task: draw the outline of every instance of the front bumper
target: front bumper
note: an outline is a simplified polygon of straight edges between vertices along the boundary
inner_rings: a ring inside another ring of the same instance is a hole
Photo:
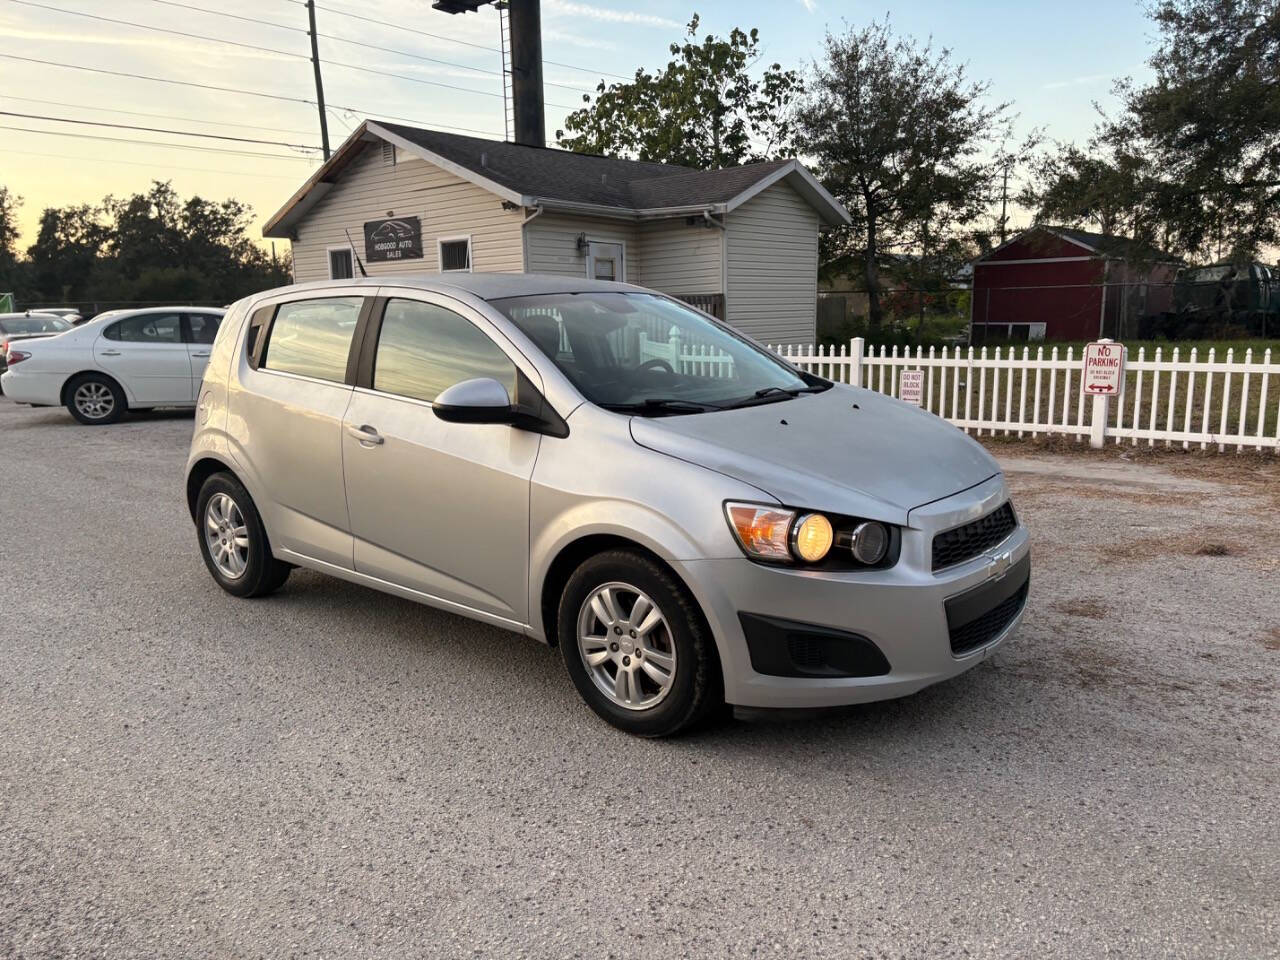
[[[948,622],[948,599],[955,618],[956,597],[1005,577],[1025,576],[1029,565],[1029,537],[1021,524],[1007,538],[981,555],[935,574],[931,569],[931,547],[934,534],[984,516],[1009,498],[1003,477],[997,476],[967,491],[911,511],[903,533],[901,557],[893,568],[880,571],[831,573],[765,566],[740,558],[684,561],[673,564],[698,599],[716,637],[723,670],[726,701],[737,706],[768,708],[812,708],[859,703],[904,696],[964,672],[983,660],[1013,632],[1023,616],[1021,607],[1004,628],[984,642],[958,654],[953,653]],[[877,676],[805,677],[768,675],[755,671],[740,618],[742,612],[860,635],[875,644],[889,662],[889,670]],[[1013,592],[993,585],[993,593],[1003,598]]]

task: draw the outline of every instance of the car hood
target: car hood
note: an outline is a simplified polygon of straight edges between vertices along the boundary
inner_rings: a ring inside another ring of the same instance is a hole
[[[873,391],[839,385],[821,393],[734,410],[658,418],[632,418],[631,429],[634,440],[646,448],[704,466],[755,486],[784,504],[904,524],[911,509],[965,490],[1001,472],[997,463],[976,441],[936,416]]]

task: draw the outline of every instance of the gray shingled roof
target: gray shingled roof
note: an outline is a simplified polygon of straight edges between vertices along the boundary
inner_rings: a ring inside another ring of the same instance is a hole
[[[638,218],[677,216],[706,207],[724,215],[773,182],[785,180],[817,211],[823,223],[832,224],[849,223],[849,214],[797,160],[780,160],[705,171],[674,164],[654,163],[534,147],[443,132],[388,122],[367,119],[264,226],[265,236],[292,236],[293,228],[343,175],[349,164],[366,148],[371,136],[391,139],[406,151],[420,150],[422,156],[518,205],[538,205],[584,213]]]
[[[522,194],[550,199],[635,209],[644,209],[726,202],[789,161],[775,161],[707,171],[671,164],[653,163],[512,144],[377,121],[378,125],[459,165]]]

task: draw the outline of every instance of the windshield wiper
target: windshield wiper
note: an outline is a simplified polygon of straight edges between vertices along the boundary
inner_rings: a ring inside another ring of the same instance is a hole
[[[750,406],[765,403],[777,402],[792,399],[801,394],[821,392],[828,388],[824,385],[817,385],[791,389],[774,386],[770,386],[759,389],[750,396],[727,405],[724,409],[731,409]]]
[[[598,405],[605,409],[615,412],[643,415],[660,415],[667,414],[700,413],[724,408],[718,405],[677,398],[647,398],[638,402],[626,403],[603,403]]]

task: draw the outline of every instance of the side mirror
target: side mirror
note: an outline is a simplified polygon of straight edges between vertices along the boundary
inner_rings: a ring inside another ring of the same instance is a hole
[[[510,424],[515,422],[517,414],[505,387],[494,378],[476,378],[457,383],[443,390],[431,405],[435,415],[444,421],[466,423],[501,423]]]

